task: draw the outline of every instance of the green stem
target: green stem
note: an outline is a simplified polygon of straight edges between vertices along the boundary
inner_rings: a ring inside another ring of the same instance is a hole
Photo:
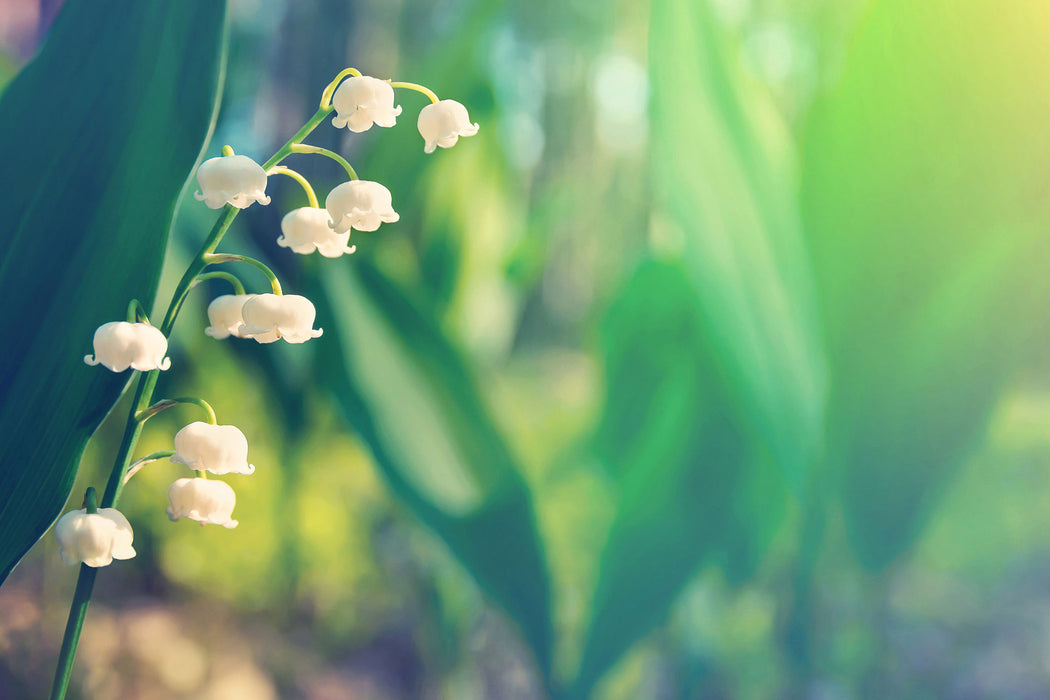
[[[140,320],[149,323],[149,317],[141,303],[136,299],[132,299],[129,303],[126,315],[127,322],[132,323],[140,322]]]
[[[162,400],[150,406],[136,414],[136,419],[141,423],[145,423],[148,419],[161,412],[176,405],[183,404],[189,404],[196,405],[203,409],[207,414],[209,424],[216,425],[217,421],[216,415],[212,407],[205,400],[195,397],[181,397],[179,398]]]
[[[357,77],[361,77],[362,74],[356,68],[348,67],[339,73],[324,89],[320,103],[320,109],[328,111],[331,109],[331,99],[336,89],[343,79],[349,75]]]
[[[283,295],[282,288],[276,274],[266,265],[260,261],[243,255],[233,254],[213,254],[206,256],[206,264],[210,265],[228,262],[243,262],[257,268],[265,274],[270,282],[273,294],[278,295]]]
[[[308,198],[309,206],[313,208],[319,208],[319,203],[315,192],[307,179],[299,173],[285,166],[275,166],[267,172],[268,175],[275,174],[281,174],[290,177],[300,184]]]
[[[292,152],[296,153],[313,154],[318,154],[323,155],[339,163],[346,171],[351,180],[357,180],[359,178],[354,168],[340,155],[330,150],[315,146],[309,145],[297,144],[292,146]]]
[[[434,103],[440,102],[438,96],[430,89],[418,84],[407,82],[396,81],[390,83],[392,87],[412,90],[425,95]]]
[[[94,582],[98,569],[82,565],[79,574],[67,624],[59,656],[59,662],[56,672],[49,700],[62,700],[65,696],[69,683],[74,658],[80,634],[89,603]]]
[[[169,450],[154,452],[133,462],[127,470],[123,480],[125,486],[131,478],[142,468],[147,464],[163,459],[172,457],[176,452]]]
[[[135,417],[149,406],[160,372],[155,370],[137,376],[136,389],[121,442],[100,507],[115,507],[119,500],[130,463],[130,457],[141,433],[142,423]],[[91,597],[97,569],[82,564],[72,602],[50,696],[51,700],[62,700],[66,694],[81,631]],[[240,210],[227,205],[176,287],[160,329],[165,336],[169,336],[185,298],[195,281],[208,265],[206,258],[213,253]],[[264,171],[272,168],[293,151],[293,147],[312,132],[333,109],[322,106],[263,166]]]
[[[234,294],[242,296],[246,294],[243,284],[236,276],[230,273],[222,271],[215,271],[213,272],[205,273],[198,276],[191,286],[195,286],[199,283],[211,279],[222,279],[230,283],[233,288]]]

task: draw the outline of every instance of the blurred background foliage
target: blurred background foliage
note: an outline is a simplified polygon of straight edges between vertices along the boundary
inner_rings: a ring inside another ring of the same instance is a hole
[[[301,347],[213,341],[202,334],[208,297],[227,291],[216,281],[193,294],[179,321],[158,395],[200,395],[249,436],[255,476],[229,479],[238,492],[236,531],[167,523],[164,494],[176,471],[160,462],[142,471],[121,502],[136,531],[137,559],[104,570],[87,623],[74,682],[81,697],[535,698],[1040,697],[1050,692],[1050,368],[1045,351],[1050,250],[1050,11],[1036,2],[977,0],[673,0],[547,3],[233,0],[227,82],[211,155],[224,144],[262,160],[312,114],[321,89],[341,67],[424,84],[467,105],[480,134],[428,157],[413,124],[423,96],[398,94],[405,111],[397,127],[353,135],[323,125],[308,141],[344,153],[363,176],[390,188],[401,222],[356,235],[357,254],[337,261],[300,258],[275,245],[281,214],[305,202],[295,183],[271,178],[272,206],[247,209],[222,246],[268,260],[288,288],[315,298],[325,336]],[[45,536],[0,589],[0,697],[40,696],[49,682],[74,580]],[[29,59],[60,2],[1,1],[2,73],[8,79]],[[179,211],[158,298],[164,301],[214,217],[191,199]],[[68,507],[105,479],[121,430],[122,403],[90,442]],[[139,452],[161,451],[189,417],[179,408],[151,420]],[[292,162],[323,194],[341,177],[335,164],[298,155]]]

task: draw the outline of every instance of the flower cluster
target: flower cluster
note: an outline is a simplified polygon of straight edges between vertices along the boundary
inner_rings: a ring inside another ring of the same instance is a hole
[[[198,167],[196,199],[213,209],[228,207],[240,210],[255,204],[270,204],[266,191],[269,175],[284,174],[300,182],[310,203],[284,215],[277,244],[297,254],[336,258],[356,251],[349,241],[352,231],[371,232],[399,220],[389,189],[377,182],[359,179],[352,166],[337,154],[292,140],[264,165],[224,147],[222,155],[206,160]],[[167,370],[171,365],[167,335],[186,293],[200,280],[220,276],[234,284],[234,293],[214,297],[207,310],[209,324],[203,332],[214,339],[243,338],[265,344],[282,340],[297,345],[322,335],[322,329],[314,327],[316,310],[307,297],[284,293],[274,273],[262,263],[240,255],[217,255],[212,252],[226,229],[220,226],[198,254],[199,269],[226,262],[246,262],[262,270],[271,281],[272,293],[247,294],[237,276],[224,272],[185,274],[161,328],[154,327],[136,300],[129,307],[127,320],[104,323],[94,333],[92,354],[83,358],[88,365],[101,365],[114,372]],[[128,422],[140,422],[178,403],[195,403],[208,411],[209,422],[191,422],[174,435],[172,451],[152,455],[130,465],[118,465],[125,483],[144,464],[166,457],[195,471],[195,476],[175,480],[168,489],[167,517],[232,528],[239,524],[231,517],[237,498],[231,486],[207,475],[251,475],[256,468],[248,462],[248,441],[235,426],[217,424],[213,410],[200,399],[167,399],[132,413]],[[417,126],[427,153],[454,146],[461,137],[475,136],[479,129],[460,102],[439,99],[431,90],[415,84],[380,80],[347,68],[323,92],[319,112],[298,134],[302,138],[334,110],[333,126],[360,133],[374,126],[393,127],[403,108],[395,105],[395,87],[422,92],[432,101],[419,112]],[[94,489],[89,489],[84,508],[63,514],[54,528],[63,562],[98,567],[135,556],[132,528],[120,511],[94,504]],[[321,207],[311,185],[302,175],[278,163],[292,153],[316,153],[332,158],[342,165],[351,179],[332,188]]]

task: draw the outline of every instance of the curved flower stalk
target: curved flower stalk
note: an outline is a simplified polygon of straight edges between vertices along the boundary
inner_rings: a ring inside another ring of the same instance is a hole
[[[247,156],[239,155],[224,155],[206,160],[198,168],[197,177],[200,188],[193,196],[199,201],[203,201],[209,208],[218,209],[228,204],[239,209],[246,208],[256,201],[265,206],[269,204],[271,200],[265,193],[267,178],[264,168]]]
[[[334,231],[334,224],[328,210],[314,207],[304,207],[293,210],[284,216],[281,223],[282,235],[276,240],[279,246],[289,248],[297,254],[310,254],[316,251],[325,257],[334,258],[355,252],[357,246],[347,246],[350,235],[349,230],[339,233]]]
[[[377,230],[381,223],[396,223],[400,217],[393,209],[391,193],[386,187],[377,182],[354,180],[335,186],[326,199],[325,206],[332,221],[330,225],[338,234],[354,229],[367,232]]]
[[[114,559],[125,560],[133,558],[136,554],[132,545],[133,531],[125,516],[113,508],[102,508],[93,513],[87,508],[66,512],[55,524],[55,536],[58,542],[60,556],[64,564],[69,566],[80,564],[95,568],[110,565]]]
[[[215,425],[197,421],[182,428],[174,437],[174,453],[170,458],[171,462],[184,464],[194,470],[205,471],[218,475],[233,473],[238,474],[253,474],[256,468],[247,462],[248,444],[243,432],[231,425]]]
[[[87,355],[83,358],[86,364],[94,366],[100,364],[114,372],[122,372],[130,368],[140,371],[167,370],[170,366],[170,358],[166,357],[167,347],[167,339],[160,330],[147,323],[131,323],[124,321],[104,323],[94,332],[93,343],[94,355]]]
[[[290,343],[299,344],[322,335],[323,329],[311,329],[316,315],[314,305],[306,297],[295,295],[260,294],[247,301],[244,306],[242,312],[244,323],[239,330],[242,337],[250,337],[261,343],[271,343],[282,338]]]
[[[242,311],[244,304],[256,295],[248,294],[237,294],[233,295],[222,295],[212,300],[209,305],[207,311],[210,325],[204,331],[206,335],[216,339],[224,339],[231,336],[238,337],[246,337],[240,334],[240,328],[243,324]]]
[[[479,131],[479,124],[470,122],[466,107],[455,100],[445,99],[426,106],[421,110],[417,122],[417,127],[425,142],[424,152],[429,154],[435,151],[437,147],[449,148],[455,145],[460,137],[474,136]]]
[[[220,525],[226,528],[235,528],[239,522],[232,519],[232,512],[236,503],[236,495],[233,489],[225,482],[196,477],[179,479],[172,483],[168,490],[169,507],[165,510],[172,523],[186,517],[203,525],[211,524]]]
[[[368,76],[355,76],[347,79],[339,85],[332,97],[332,104],[337,113],[331,123],[337,128],[347,127],[352,132],[360,133],[370,129],[373,124],[383,127],[391,127],[395,125],[397,116],[401,115],[402,107],[393,105],[395,97],[393,88],[389,82]]]

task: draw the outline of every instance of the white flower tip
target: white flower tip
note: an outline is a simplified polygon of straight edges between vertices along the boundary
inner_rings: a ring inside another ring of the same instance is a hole
[[[84,361],[87,365],[91,366],[95,366],[101,363],[92,355],[89,354],[84,356]]]

